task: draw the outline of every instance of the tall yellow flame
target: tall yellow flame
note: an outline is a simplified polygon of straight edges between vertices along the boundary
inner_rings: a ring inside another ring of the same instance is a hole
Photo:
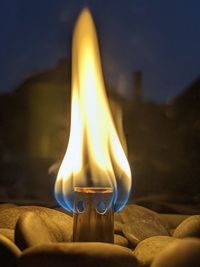
[[[76,24],[73,36],[72,57],[72,88],[71,111],[71,125],[69,141],[67,150],[59,170],[55,186],[55,195],[58,202],[67,210],[73,211],[74,191],[74,187],[111,187],[113,190],[113,203],[116,211],[120,210],[127,202],[131,186],[131,171],[125,153],[118,137],[110,109],[106,94],[102,70],[98,44],[95,26],[90,13],[88,9],[84,9],[81,13]]]

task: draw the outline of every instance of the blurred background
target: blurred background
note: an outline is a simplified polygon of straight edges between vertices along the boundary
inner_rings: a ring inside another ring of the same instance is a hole
[[[120,105],[123,112],[124,129],[128,147],[130,163],[134,181],[134,189],[129,200],[160,211],[190,213],[200,209],[200,63],[200,23],[199,19],[200,1],[164,0],[129,0],[125,1],[113,0],[108,1],[38,0],[33,1],[17,0],[8,0],[0,2],[0,108],[0,202],[31,203],[49,205],[54,205],[53,188],[58,167],[66,150],[70,125],[69,114],[70,109],[71,41],[74,22],[83,7],[89,7],[95,20],[100,43],[105,82],[110,100]]]

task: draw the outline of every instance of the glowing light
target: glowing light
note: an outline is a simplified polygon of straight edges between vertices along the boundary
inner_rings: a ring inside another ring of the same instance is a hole
[[[55,185],[55,196],[60,205],[70,212],[74,212],[73,205],[75,196],[74,187],[99,188],[112,188],[112,197],[107,205],[113,204],[116,212],[123,208],[127,201],[129,196],[131,185],[131,171],[123,148],[118,135],[111,113],[105,89],[95,26],[90,13],[88,9],[84,9],[80,15],[76,24],[73,36],[72,55],[72,88],[71,111],[71,125],[69,141],[66,153],[60,167]]]

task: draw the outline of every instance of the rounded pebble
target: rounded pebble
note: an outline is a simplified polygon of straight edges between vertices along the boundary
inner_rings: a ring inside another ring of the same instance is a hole
[[[32,246],[36,246],[38,245],[51,243],[56,241],[53,236],[49,233],[48,229],[43,221],[39,216],[32,212],[24,212],[19,218],[16,225],[15,232],[15,242],[18,247],[22,250]]]
[[[15,267],[16,265],[17,260],[21,254],[21,252],[17,246],[14,243],[4,236],[0,234],[0,266],[5,267]]]
[[[154,236],[156,237],[151,237],[144,240],[140,242],[137,246],[134,251],[134,254],[142,266],[149,266],[152,262],[155,257],[169,244],[175,241],[176,239],[172,237],[164,236]]]
[[[9,203],[4,203],[0,204],[0,210],[3,209],[1,210],[15,207],[17,207],[17,205]]]
[[[12,229],[0,228],[0,234],[1,234],[6,237],[13,242],[14,242],[14,230]]]
[[[183,222],[183,221],[189,217],[188,215],[176,214],[158,214],[159,217],[164,224],[165,222],[166,227],[169,229],[173,229],[177,228],[179,224]]]
[[[15,207],[7,209],[0,210],[0,228],[4,228],[15,229],[15,226],[20,215],[28,211],[34,212],[37,215],[43,220],[47,227],[54,237],[56,241],[61,242],[66,242],[71,241],[72,235],[72,227],[73,221],[72,217],[69,216],[61,212],[49,208],[34,206],[22,206],[20,207]]]
[[[193,215],[195,216],[191,216],[184,220],[175,230],[173,234],[173,236],[177,238],[194,237],[200,237],[200,215]]]
[[[126,247],[129,247],[129,241],[123,236],[116,234],[114,236],[114,242],[117,246],[118,245]]]
[[[132,248],[134,248],[139,244],[140,240],[132,234],[131,234],[129,230],[127,231],[126,232],[126,227],[124,227],[123,233],[124,235],[127,239],[131,245]]]
[[[134,247],[139,242],[147,238],[152,236],[163,235],[169,236],[169,233],[164,224],[160,219],[157,213],[143,207],[134,204],[130,204],[125,207],[120,213],[116,213],[115,216],[115,220],[123,224],[123,228],[122,230],[124,235],[129,241],[132,245]]]
[[[114,233],[122,235],[120,234],[123,234],[123,224],[117,221],[115,221],[114,224]]]
[[[19,267],[42,267],[46,266],[51,267],[92,267],[96,266],[101,267],[119,267],[123,266],[130,267],[134,267],[138,266],[137,260],[130,249],[115,245],[111,244],[103,243],[97,243],[54,243],[30,248],[24,251],[19,259],[18,263]]]
[[[156,257],[151,266],[152,267],[199,267],[200,265],[200,240],[196,238],[187,238],[183,239],[180,239],[175,241],[171,244],[170,244]]]

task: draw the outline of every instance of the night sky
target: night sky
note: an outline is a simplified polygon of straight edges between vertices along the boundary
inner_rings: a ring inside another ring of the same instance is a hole
[[[70,56],[71,38],[72,31],[75,20],[83,7],[89,7],[94,17],[99,35],[105,80],[123,94],[130,96],[132,88],[132,72],[140,68],[143,72],[143,92],[145,98],[161,102],[168,101],[178,94],[200,74],[200,1],[196,0],[120,0],[94,0],[88,1],[72,0],[0,0],[0,92],[7,92],[13,90],[27,77],[33,73],[54,67],[59,59]]]

